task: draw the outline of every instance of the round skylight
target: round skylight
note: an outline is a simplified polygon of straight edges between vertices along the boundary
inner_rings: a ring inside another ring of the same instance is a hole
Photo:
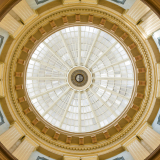
[[[67,131],[74,132],[87,132],[96,130],[107,125],[117,118],[127,106],[131,97],[134,84],[134,76],[131,62],[125,50],[112,36],[105,32],[95,28],[86,26],[80,26],[78,27],[70,27],[57,32],[45,39],[37,48],[34,52],[29,62],[27,71],[26,80],[27,91],[33,105],[43,118],[53,125]]]

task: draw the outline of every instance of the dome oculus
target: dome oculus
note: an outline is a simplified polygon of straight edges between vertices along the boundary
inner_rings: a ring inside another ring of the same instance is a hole
[[[27,70],[26,83],[28,94],[33,105],[43,118],[53,125],[67,131],[76,132],[87,132],[96,130],[105,126],[110,123],[120,115],[129,103],[132,94],[134,83],[134,76],[131,62],[125,50],[112,36],[105,32],[95,28],[86,26],[80,26],[78,27],[70,27],[57,32],[45,39],[35,50],[29,62]]]

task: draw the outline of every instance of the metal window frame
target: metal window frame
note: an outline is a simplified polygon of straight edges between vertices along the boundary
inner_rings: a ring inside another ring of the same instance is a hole
[[[0,113],[0,118],[2,121],[1,123],[0,121],[0,125],[4,124],[5,123],[4,120],[1,110]]]
[[[158,43],[160,46],[160,37],[156,38],[158,39]]]
[[[35,0],[35,1],[37,5],[45,2],[49,0],[38,1],[40,0]]]
[[[121,1],[119,0],[111,0],[117,3],[123,4],[127,1],[125,0]]]
[[[0,49],[3,43],[4,38],[1,34],[0,37],[1,40],[0,45]]]
[[[157,124],[160,125],[160,114],[158,118]]]
[[[115,160],[125,160],[124,157],[119,157],[121,158],[112,159]]]
[[[49,160],[43,157],[40,157],[38,156],[36,160]]]

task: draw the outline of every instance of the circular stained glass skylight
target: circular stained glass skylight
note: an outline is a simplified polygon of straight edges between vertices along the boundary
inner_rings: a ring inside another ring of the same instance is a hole
[[[125,50],[112,36],[105,32],[95,28],[86,26],[78,26],[76,27],[70,27],[57,32],[45,39],[37,48],[34,52],[29,62],[27,72],[26,81],[27,91],[33,105],[43,118],[53,125],[67,131],[74,132],[87,132],[96,130],[109,124],[119,116],[126,107],[130,100],[134,84],[134,77],[132,64]]]

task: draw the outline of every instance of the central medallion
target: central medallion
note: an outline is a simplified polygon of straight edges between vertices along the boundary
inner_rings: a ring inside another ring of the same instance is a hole
[[[81,90],[85,90],[91,85],[92,79],[92,75],[90,71],[85,67],[75,67],[71,69],[68,74],[68,82],[71,88],[73,88],[73,89],[81,91]]]
[[[79,74],[75,76],[77,77],[75,78],[78,83],[79,81],[79,83],[83,81],[84,79],[83,75]]]
[[[71,78],[71,80],[74,85],[78,87],[82,87],[83,86],[87,83],[88,79],[88,77],[87,73],[83,70],[76,70],[72,73]]]

